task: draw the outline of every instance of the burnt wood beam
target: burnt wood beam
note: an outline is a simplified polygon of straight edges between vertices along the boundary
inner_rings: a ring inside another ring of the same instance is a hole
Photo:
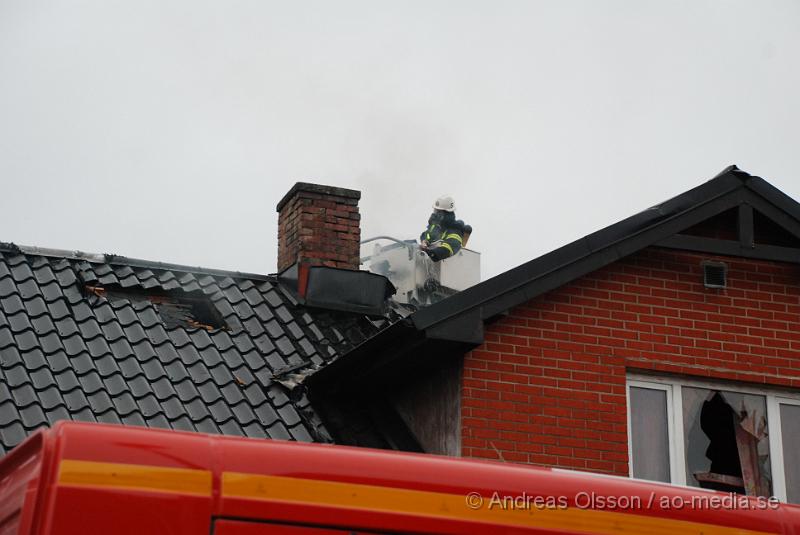
[[[754,227],[754,216],[752,206],[745,204],[740,204],[738,211],[738,235],[739,241],[742,247],[753,248],[755,247]]]
[[[793,263],[800,264],[800,249],[768,245],[744,246],[739,241],[724,240],[695,236],[677,234],[655,243],[656,246],[668,248],[722,255]]]

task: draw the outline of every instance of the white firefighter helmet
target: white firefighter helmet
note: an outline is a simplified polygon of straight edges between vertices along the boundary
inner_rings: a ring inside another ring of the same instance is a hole
[[[444,196],[437,198],[433,206],[433,210],[442,210],[448,212],[454,212],[455,206],[453,198],[449,196]]]

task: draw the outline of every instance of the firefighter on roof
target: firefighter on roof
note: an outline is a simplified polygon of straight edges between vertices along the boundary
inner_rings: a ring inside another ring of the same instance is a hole
[[[465,246],[473,228],[455,217],[455,205],[452,197],[445,196],[437,199],[433,206],[433,212],[428,221],[428,228],[420,234],[421,249],[435,262],[448,258],[456,254],[461,248]]]

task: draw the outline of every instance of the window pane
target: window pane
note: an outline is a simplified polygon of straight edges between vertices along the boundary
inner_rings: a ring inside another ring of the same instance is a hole
[[[670,469],[667,408],[667,394],[665,390],[660,390],[636,387],[630,387],[630,396],[632,459],[633,463],[632,470],[633,477],[642,479],[666,482],[670,482]]]
[[[724,491],[732,491],[752,495],[769,496],[772,492],[765,396],[702,388],[682,387],[684,437],[686,461],[686,479],[688,485]]]
[[[796,405],[781,404],[780,408],[783,454],[783,460],[785,472],[787,496],[787,501],[791,503],[796,503],[800,504],[800,406]]]

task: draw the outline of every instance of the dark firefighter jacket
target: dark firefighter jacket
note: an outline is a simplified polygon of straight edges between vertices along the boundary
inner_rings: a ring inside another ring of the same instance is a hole
[[[427,241],[429,245],[426,252],[434,262],[437,262],[454,255],[460,250],[463,244],[464,235],[471,233],[472,228],[460,220],[456,220],[454,214],[450,212],[434,212],[429,219],[427,229],[420,234],[420,241]]]

